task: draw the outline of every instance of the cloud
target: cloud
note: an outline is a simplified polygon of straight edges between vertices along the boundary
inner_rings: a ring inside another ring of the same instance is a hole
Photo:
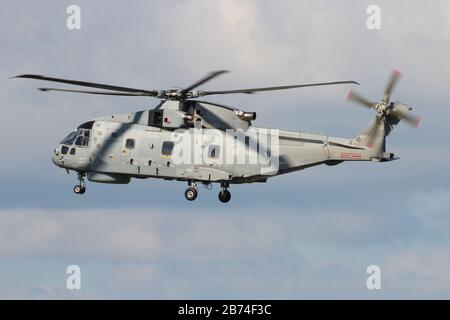
[[[69,257],[76,259],[131,261],[153,261],[159,259],[165,259],[181,261],[225,261],[232,255],[241,256],[248,254],[263,255],[277,249],[283,239],[283,224],[274,223],[274,218],[263,214],[258,220],[254,220],[254,216],[248,217],[198,214],[191,211],[174,213],[163,209],[141,210],[114,210],[96,209],[74,210],[52,210],[14,209],[16,210],[0,210],[0,244],[0,255],[9,258],[46,256]]]
[[[108,216],[108,212],[100,210],[96,211],[63,213],[59,210],[52,211],[46,210],[4,210],[0,215],[0,220],[2,244],[0,248],[0,255],[7,257],[38,256],[42,255],[48,257],[53,255],[68,256],[80,256],[94,259],[109,258],[125,259],[129,258],[140,259],[150,258],[156,251],[159,246],[158,240],[154,235],[151,222],[144,225],[138,223],[143,217],[137,217],[134,222],[117,219],[114,219],[122,216],[117,213]],[[14,246],[9,245],[14,242]]]
[[[10,279],[0,284],[4,288],[10,288],[9,296],[39,298],[63,297],[68,298],[93,297],[116,298],[120,297],[151,298],[225,298],[276,297],[280,298],[345,297],[371,297],[364,287],[366,266],[375,263],[380,265],[386,278],[383,295],[401,297],[406,280],[414,290],[409,293],[416,297],[421,295],[421,288],[428,288],[423,294],[431,295],[447,288],[429,276],[441,270],[448,262],[448,255],[444,250],[425,258],[404,249],[420,244],[433,248],[430,235],[413,232],[415,221],[404,219],[408,214],[402,214],[400,219],[388,218],[392,213],[380,215],[375,212],[323,210],[299,207],[295,210],[285,208],[257,210],[247,207],[233,213],[223,209],[202,211],[193,209],[177,210],[161,208],[141,209],[88,209],[70,210],[4,209],[0,211],[0,255],[2,259],[26,269],[25,265],[40,272],[31,272],[31,280],[22,279],[19,286],[11,284],[20,275],[9,270],[2,273]],[[64,269],[69,264],[80,264],[83,274],[83,292],[75,296],[64,288]],[[427,272],[418,272],[426,266]],[[54,265],[47,264],[50,258]]]
[[[36,257],[41,256],[62,258],[69,257],[84,260],[145,261],[156,261],[163,259],[172,261],[209,262],[227,261],[248,256],[259,257],[276,253],[288,242],[294,243],[298,241],[336,246],[358,246],[394,242],[399,238],[406,239],[409,235],[398,228],[400,222],[385,215],[382,220],[373,211],[346,210],[342,211],[301,207],[294,210],[286,208],[269,207],[255,211],[251,208],[242,208],[234,213],[226,210],[204,211],[186,209],[168,210],[163,208],[141,209],[84,209],[72,210],[50,209],[43,210],[33,209],[0,209],[0,255],[7,258]],[[398,231],[387,236],[394,227]],[[407,222],[414,226],[414,220]],[[400,223],[405,224],[404,218]]]
[[[396,291],[402,291],[406,295],[412,295],[418,292],[422,294],[437,298],[447,299],[450,292],[450,276],[448,270],[450,270],[450,256],[448,248],[437,249],[423,253],[412,251],[407,251],[399,253],[388,259],[383,270],[387,276],[387,286],[391,287],[396,287]]]
[[[414,195],[414,199],[412,202],[412,214],[419,219],[426,229],[429,232],[437,236],[440,235],[446,237],[448,236],[450,229],[450,191],[447,189],[436,189],[434,190],[426,191]]]

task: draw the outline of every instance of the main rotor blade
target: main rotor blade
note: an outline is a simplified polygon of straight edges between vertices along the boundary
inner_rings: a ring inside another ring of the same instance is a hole
[[[240,93],[251,94],[251,93],[267,91],[282,90],[297,88],[305,87],[320,86],[328,85],[345,84],[360,84],[354,81],[338,81],[336,82],[314,83],[310,84],[292,85],[285,86],[263,87],[259,88],[241,89],[232,90],[212,91],[200,91],[198,95],[202,96],[220,94],[233,94]]]
[[[20,75],[12,78],[21,78],[41,80],[56,82],[70,84],[80,86],[90,87],[109,90],[125,92],[130,92],[147,93],[153,95],[157,94],[157,90],[150,90],[152,91],[146,90],[133,88],[117,86],[97,83],[89,82],[74,80],[58,78],[48,77],[40,75],[28,74]]]
[[[45,92],[55,91],[58,92],[81,93],[86,94],[107,95],[120,96],[155,96],[155,95],[143,92],[142,93],[136,92],[116,92],[110,91],[112,92],[104,91],[95,91],[75,90],[68,89],[50,88],[38,88],[38,90]]]
[[[196,82],[185,88],[181,90],[181,95],[184,96],[190,91],[195,88],[205,83],[222,74],[229,72],[230,71],[224,70],[219,70],[210,73],[206,76],[202,78]]]
[[[397,70],[393,70],[390,78],[386,86],[384,93],[383,102],[387,104],[389,103],[391,95],[398,82],[403,74],[401,72]]]
[[[377,104],[369,100],[363,96],[351,90],[350,90],[348,94],[347,99],[360,105],[364,106],[368,108],[372,108]]]

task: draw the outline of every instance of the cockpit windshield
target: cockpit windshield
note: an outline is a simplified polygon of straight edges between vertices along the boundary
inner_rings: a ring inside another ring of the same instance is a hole
[[[77,146],[86,147],[89,145],[90,133],[94,122],[90,121],[81,125],[75,130],[69,134],[66,138],[61,141],[61,144],[66,145],[70,145],[74,144]]]
[[[74,143],[76,136],[77,138],[78,130],[74,130],[76,131],[73,131],[65,138],[61,141],[61,144],[66,145],[70,145]]]

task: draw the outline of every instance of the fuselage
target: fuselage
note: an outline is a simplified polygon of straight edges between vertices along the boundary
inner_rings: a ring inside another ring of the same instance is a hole
[[[109,183],[128,183],[131,178],[156,178],[187,181],[241,183],[252,182],[263,182],[274,176],[322,164],[334,165],[346,161],[372,160],[374,151],[360,146],[351,145],[351,139],[332,137],[322,135],[249,126],[246,130],[216,130],[212,132],[188,127],[183,132],[192,138],[201,131],[200,140],[193,138],[191,145],[192,150],[200,144],[201,159],[196,161],[194,156],[188,161],[181,161],[176,147],[180,140],[181,132],[150,126],[129,115],[124,115],[97,119],[81,125],[65,139],[61,143],[54,151],[52,159],[57,166],[86,174],[90,181]],[[271,137],[262,140],[259,135],[262,132]],[[228,156],[232,150],[236,153],[232,160]],[[221,136],[214,140],[210,136]],[[257,161],[262,156],[264,161]],[[230,148],[229,141],[233,141]]]

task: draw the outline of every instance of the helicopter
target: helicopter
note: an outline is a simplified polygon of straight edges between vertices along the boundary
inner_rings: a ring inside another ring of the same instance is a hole
[[[197,198],[200,183],[209,190],[214,182],[220,185],[219,200],[225,204],[231,200],[230,185],[235,184],[265,182],[272,177],[320,165],[334,166],[346,161],[369,161],[384,162],[398,159],[392,152],[386,152],[386,137],[401,120],[417,128],[420,118],[411,113],[412,108],[406,104],[391,101],[391,95],[401,76],[400,72],[394,70],[387,83],[381,101],[375,103],[350,89],[348,96],[349,100],[369,109],[375,110],[375,118],[368,127],[352,138],[331,137],[326,135],[276,129],[261,128],[253,125],[257,112],[248,112],[229,106],[197,99],[206,96],[232,94],[251,94],[260,92],[319,86],[360,84],[354,81],[341,81],[229,90],[207,91],[197,90],[201,85],[229,71],[219,70],[210,73],[187,87],[162,90],[151,90],[28,74],[19,75],[13,78],[33,79],[99,89],[101,91],[42,87],[42,92],[61,92],[119,96],[140,96],[157,98],[161,101],[155,108],[132,113],[100,117],[83,123],[67,135],[53,151],[52,160],[55,165],[77,174],[78,183],[72,190],[79,195],[86,193],[85,177],[90,182],[117,184],[127,184],[133,179],[155,178],[188,182],[184,196],[190,202]]]

